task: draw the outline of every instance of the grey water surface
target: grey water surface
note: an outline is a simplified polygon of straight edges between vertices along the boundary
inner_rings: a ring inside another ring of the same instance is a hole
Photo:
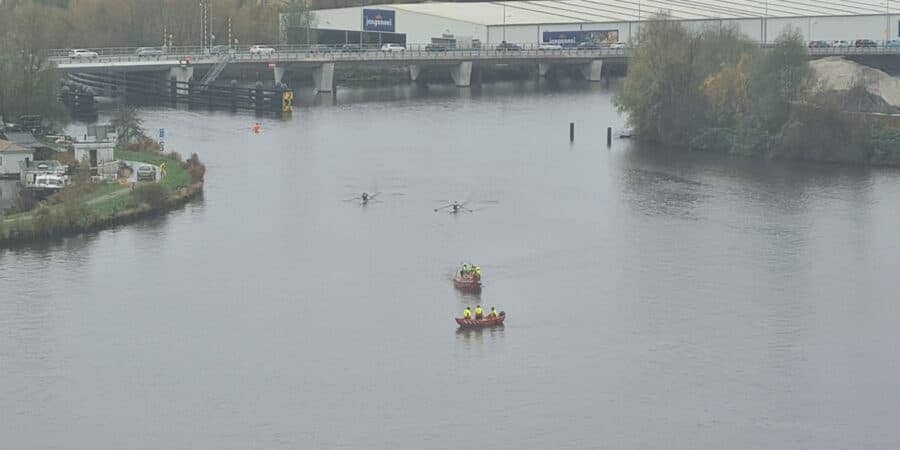
[[[900,238],[900,172],[895,170],[742,159],[644,149],[622,139],[605,148],[606,127],[624,128],[607,89],[579,84],[501,83],[463,91],[452,87],[341,89],[336,102],[300,108],[287,120],[217,112],[146,108],[140,112],[147,129],[167,128],[166,145],[186,155],[197,151],[208,166],[205,197],[163,217],[98,233],[0,253],[0,449],[106,449],[485,448],[508,449],[900,449],[900,325]],[[505,328],[458,333],[452,318],[476,303],[508,312]],[[486,283],[480,298],[455,292],[450,276],[462,260],[482,265]],[[433,209],[451,200],[466,201],[476,212],[453,216]],[[378,190],[380,203],[362,206],[344,199]],[[568,122],[576,122],[576,141],[568,143]],[[262,134],[251,133],[254,121],[262,122]]]

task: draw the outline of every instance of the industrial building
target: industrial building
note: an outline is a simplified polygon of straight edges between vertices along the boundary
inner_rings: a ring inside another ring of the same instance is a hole
[[[373,43],[392,42],[423,44],[446,35],[470,37],[490,45],[505,42],[528,44],[546,42],[574,43],[578,41],[634,42],[642,22],[662,13],[695,27],[726,25],[735,26],[748,36],[761,42],[771,42],[788,26],[799,29],[807,40],[845,40],[868,39],[880,42],[900,38],[900,0],[624,0],[613,2],[578,0],[542,1],[392,4],[322,10],[316,12],[316,28],[325,43]]]

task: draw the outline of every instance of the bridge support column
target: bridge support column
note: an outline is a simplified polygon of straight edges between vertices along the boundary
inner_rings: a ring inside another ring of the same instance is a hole
[[[586,80],[594,82],[602,81],[602,77],[601,74],[602,70],[603,62],[602,60],[594,60],[586,64],[581,67],[581,71],[584,76]]]
[[[177,94],[181,95],[188,94],[188,89],[186,85],[193,77],[193,66],[180,66],[170,68],[169,80],[173,79],[179,83],[177,91]]]
[[[326,92],[324,93],[332,92],[333,88],[334,63],[324,63],[318,68],[314,69],[313,73],[313,77],[317,93],[318,92]]]
[[[283,66],[277,66],[273,68],[274,80],[276,86],[281,83],[285,72],[285,67]]]
[[[421,71],[421,67],[418,65],[409,65],[408,68],[409,68],[410,80],[413,82],[417,82]]]
[[[540,77],[546,77],[552,67],[551,64],[545,63],[539,63],[538,66],[538,72]]]
[[[454,82],[457,87],[468,87],[471,85],[472,63],[471,61],[464,61],[451,68],[451,76]]]

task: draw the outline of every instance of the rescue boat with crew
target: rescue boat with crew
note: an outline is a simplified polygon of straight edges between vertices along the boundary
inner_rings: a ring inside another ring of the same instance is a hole
[[[457,289],[466,290],[472,291],[481,289],[481,276],[475,273],[462,275],[458,273],[453,277],[454,285]]]
[[[468,319],[464,318],[454,318],[460,328],[482,328],[487,327],[502,326],[506,317],[506,313],[502,311],[495,317],[487,316],[482,319],[476,319],[472,318]]]
[[[482,276],[480,267],[470,264],[463,264],[456,272],[453,278],[454,286],[458,289],[468,291],[480,291],[481,287],[481,280]]]

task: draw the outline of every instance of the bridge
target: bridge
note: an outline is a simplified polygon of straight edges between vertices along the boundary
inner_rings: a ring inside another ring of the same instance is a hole
[[[375,64],[405,66],[409,68],[410,78],[415,82],[424,66],[447,67],[457,87],[463,87],[471,85],[472,66],[478,64],[537,64],[544,75],[554,64],[578,64],[588,80],[599,82],[603,61],[625,61],[628,55],[628,48],[554,49],[541,49],[536,46],[519,46],[513,49],[507,48],[426,50],[426,45],[412,45],[401,51],[383,51],[379,49],[354,48],[350,49],[301,46],[276,46],[274,54],[255,54],[248,51],[232,51],[216,55],[199,47],[170,48],[160,56],[137,56],[134,48],[97,49],[98,57],[69,57],[65,51],[55,51],[50,59],[59,71],[66,73],[131,72],[161,72],[180,82],[186,82],[193,78],[195,71],[218,74],[226,65],[272,70],[275,82],[279,83],[287,70],[312,69],[318,92],[332,91],[335,66],[351,64]],[[206,76],[203,82],[210,83],[215,80]]]
[[[327,48],[319,46],[275,46],[272,54],[255,54],[248,51],[229,51],[219,54],[211,54],[209,50],[198,47],[172,47],[162,54],[154,56],[138,56],[136,48],[114,48],[98,49],[96,57],[69,57],[67,51],[55,50],[50,59],[60,72],[74,74],[151,72],[183,84],[194,79],[195,70],[205,74],[200,84],[209,85],[228,65],[272,71],[275,83],[280,83],[286,71],[312,69],[316,90],[320,92],[332,92],[335,66],[354,64],[376,64],[408,67],[411,80],[416,81],[423,67],[440,67],[448,69],[455,84],[463,88],[470,85],[473,65],[494,64],[537,64],[540,76],[544,76],[553,66],[562,64],[577,65],[587,81],[600,81],[603,62],[626,62],[632,48],[543,48],[534,44],[518,45],[511,48],[499,46],[479,49],[450,49],[434,51],[423,44],[414,44],[401,51],[386,51],[376,48]],[[810,58],[833,56],[900,56],[900,47],[830,47],[809,49]]]

